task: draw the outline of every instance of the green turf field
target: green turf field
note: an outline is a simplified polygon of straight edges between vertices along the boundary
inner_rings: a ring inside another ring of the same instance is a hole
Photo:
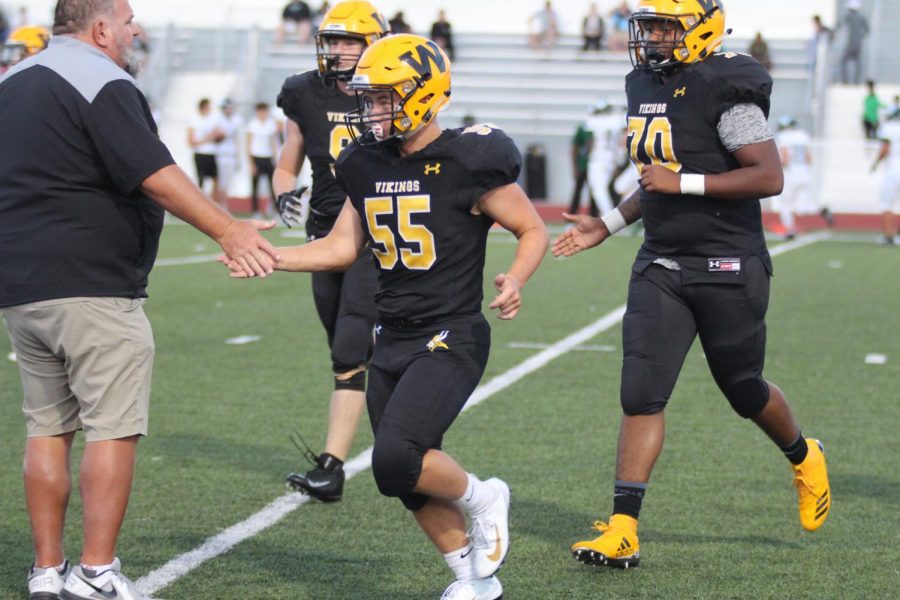
[[[812,535],[799,526],[789,464],[758,429],[734,415],[712,381],[698,346],[688,357],[668,412],[667,442],[643,505],[640,569],[625,572],[586,567],[571,559],[567,546],[588,535],[591,522],[609,515],[619,408],[620,327],[618,323],[463,413],[445,438],[445,449],[479,477],[502,476],[512,487],[511,551],[501,575],[506,599],[639,598],[895,598],[900,580],[900,280],[900,251],[861,239],[813,243],[776,257],[769,325],[768,377],[784,388],[806,434],[822,438],[828,455],[834,502],[828,523]],[[173,266],[163,260],[153,273],[146,310],[153,324],[157,347],[149,437],[140,444],[136,483],[118,551],[126,574],[136,581],[259,511],[284,494],[284,474],[304,467],[287,434],[297,426],[317,450],[324,443],[331,379],[325,338],[313,309],[308,275],[279,273],[267,280],[233,281],[213,262]],[[335,505],[305,503],[270,527],[153,592],[161,599],[437,599],[452,579],[449,571],[398,501],[380,497],[367,469],[346,484],[344,501]],[[553,344],[623,305],[628,275],[639,238],[617,237],[599,249],[564,261],[548,258],[524,291],[524,309],[512,323],[492,318],[493,349],[484,382],[501,375],[542,350],[527,345]],[[18,376],[5,332],[0,338],[0,502],[0,598],[25,598],[25,569],[33,558],[20,474],[24,431]],[[215,253],[216,246],[186,226],[169,226],[164,235],[160,259]],[[486,281],[509,264],[514,248],[509,235],[491,236]],[[66,535],[67,556],[76,560],[80,549],[80,502],[74,493]],[[365,450],[373,439],[364,421],[352,454]],[[260,335],[255,343],[226,346],[225,339]],[[865,364],[867,354],[886,354],[886,365]],[[289,244],[277,230],[269,237]]]

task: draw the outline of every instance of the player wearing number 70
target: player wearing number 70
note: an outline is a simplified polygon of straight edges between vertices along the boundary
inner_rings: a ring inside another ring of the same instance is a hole
[[[521,288],[538,267],[549,245],[546,228],[517,182],[521,166],[521,155],[505,133],[488,124],[443,131],[434,117],[450,100],[450,62],[435,42],[404,33],[384,38],[371,45],[362,55],[348,88],[356,91],[360,108],[347,116],[349,126],[366,131],[342,152],[336,164],[336,178],[348,197],[331,233],[303,246],[278,249],[282,258],[274,268],[291,271],[341,270],[353,263],[369,242],[378,271],[376,338],[366,398],[375,437],[371,469],[382,494],[400,499],[444,557],[456,577],[442,597],[493,600],[502,596],[502,587],[494,574],[505,558],[509,543],[507,520],[509,489],[500,479],[478,480],[441,450],[443,436],[482,377],[490,347],[490,328],[482,314],[483,276],[488,232],[495,222],[512,232],[518,240],[511,266],[493,280],[498,293],[490,304],[500,319],[513,319],[521,308]],[[466,514],[472,519],[472,532],[466,534]],[[235,277],[241,273],[230,264]]]
[[[554,241],[553,254],[569,256],[598,244],[626,225],[642,217],[646,235],[633,266],[623,327],[623,360],[620,399],[623,411],[618,446],[612,516],[608,523],[595,522],[600,537],[577,542],[571,548],[576,559],[589,564],[624,568],[637,566],[640,560],[637,529],[642,500],[665,435],[664,411],[689,348],[699,334],[709,368],[722,393],[740,416],[750,419],[779,446],[793,466],[801,525],[811,531],[825,523],[831,501],[824,456],[817,440],[804,439],[781,390],[762,376],[765,353],[765,322],[772,265],[763,236],[759,199],[781,193],[783,179],[780,157],[767,123],[772,82],[764,67],[747,55],[716,52],[727,33],[720,0],[640,0],[630,20],[629,45],[634,69],[627,77],[629,155],[640,173],[640,189],[620,207],[599,218],[566,216],[575,226]],[[708,512],[707,496],[717,492],[698,488],[695,492],[698,527]],[[708,454],[724,461],[734,448],[712,447]],[[720,432],[711,442],[726,439]]]

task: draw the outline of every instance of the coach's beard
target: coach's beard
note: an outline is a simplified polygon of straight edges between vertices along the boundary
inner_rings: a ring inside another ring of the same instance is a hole
[[[133,49],[133,42],[127,42],[122,41],[119,46],[120,56],[122,63],[122,68],[131,76],[135,78],[138,76],[141,65],[141,61]]]

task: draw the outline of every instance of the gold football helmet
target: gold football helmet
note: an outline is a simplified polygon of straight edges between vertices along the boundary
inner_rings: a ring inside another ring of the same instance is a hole
[[[384,17],[369,1],[344,1],[338,3],[326,13],[315,36],[317,64],[320,75],[324,77],[328,76],[343,81],[349,80],[352,76],[358,56],[331,52],[328,42],[330,38],[341,37],[362,40],[363,50],[382,37],[388,32],[389,28]],[[341,61],[354,63],[354,67],[340,69]]]
[[[11,66],[30,56],[34,55],[46,48],[49,42],[50,34],[46,28],[39,26],[23,26],[12,32],[3,45],[0,54],[0,65]]]
[[[731,31],[725,29],[725,15],[722,0],[640,0],[629,22],[629,49],[633,66],[637,69],[664,71],[680,64],[687,64],[703,60],[720,47],[724,38]],[[661,31],[661,39],[651,39],[650,28],[651,23],[657,30],[656,35]]]
[[[384,121],[389,116],[391,123],[391,130],[376,136],[376,142],[393,137],[408,138],[432,120],[438,112],[449,105],[451,91],[450,62],[443,50],[433,41],[413,34],[398,34],[381,39],[368,48],[360,58],[354,75],[347,88],[356,91],[359,109],[347,114],[347,126],[359,126],[369,129],[374,124]],[[366,92],[378,92],[393,91],[390,111],[377,112]]]

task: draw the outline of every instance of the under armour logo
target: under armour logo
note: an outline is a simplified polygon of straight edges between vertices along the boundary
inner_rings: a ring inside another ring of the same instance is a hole
[[[437,163],[433,164],[429,163],[425,165],[424,172],[425,175],[435,174],[439,176],[441,168],[441,163]]]
[[[677,98],[677,97],[681,96],[685,96],[686,92],[686,86],[683,87],[675,90],[674,93],[673,97]]]

